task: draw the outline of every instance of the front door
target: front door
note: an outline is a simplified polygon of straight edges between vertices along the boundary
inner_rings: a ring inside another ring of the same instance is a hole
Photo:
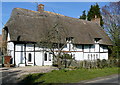
[[[45,52],[44,55],[44,65],[52,65],[52,54],[48,52]]]

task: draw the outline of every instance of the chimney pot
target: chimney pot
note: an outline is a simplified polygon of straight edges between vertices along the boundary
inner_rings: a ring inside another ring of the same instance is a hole
[[[44,11],[44,5],[43,4],[39,4],[38,7],[38,11]]]

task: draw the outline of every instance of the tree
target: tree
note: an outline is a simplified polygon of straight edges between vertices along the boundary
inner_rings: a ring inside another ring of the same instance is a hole
[[[112,56],[114,56],[118,58],[119,56],[120,58],[120,1],[118,2],[112,2],[107,6],[102,7],[102,12],[104,23],[104,27],[106,31],[110,37],[113,43],[113,47],[111,47],[112,52]]]
[[[96,3],[96,5],[91,5],[91,7],[89,11],[88,12],[87,16],[87,20],[90,21],[95,18],[96,15],[98,19],[99,17],[100,19],[100,25],[103,26],[103,22],[102,17],[100,11],[99,5]]]
[[[84,9],[82,16],[81,15],[79,19],[87,20],[86,19],[87,17]]]
[[[45,20],[45,19],[44,17],[45,23],[44,21],[45,25],[43,26],[46,26],[45,29],[46,27],[45,32],[40,36],[43,36],[40,41],[37,42],[38,45],[41,49],[42,47],[44,52],[47,51],[51,52],[53,55],[53,65],[54,63],[57,64],[59,69],[63,68],[62,67],[62,57],[64,53],[63,51],[62,51],[65,46],[67,43],[68,42],[63,43],[62,40],[62,38],[67,38],[65,37],[69,34],[66,32],[68,32],[65,26],[64,27],[62,23],[64,22],[59,21],[62,19],[58,16],[60,15],[56,15],[56,22],[53,22],[55,23],[51,25],[49,21]]]

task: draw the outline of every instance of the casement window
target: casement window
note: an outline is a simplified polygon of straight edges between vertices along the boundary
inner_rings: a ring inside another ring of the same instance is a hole
[[[107,46],[104,45],[103,48],[103,52],[108,52]]]
[[[52,53],[49,53],[49,61],[51,61]]]
[[[98,59],[98,54],[96,54],[96,59]]]
[[[47,61],[47,53],[45,53],[44,56],[44,60]]]
[[[99,43],[99,40],[102,38],[94,38],[95,42],[95,43]]]
[[[90,56],[88,53],[88,61]]]
[[[75,37],[68,37],[67,36],[66,41],[70,42],[68,41],[73,41],[73,38]]]
[[[68,47],[69,51],[72,49],[73,49],[73,43],[72,45],[73,39],[73,37],[67,37],[66,39],[67,45],[67,49]]]
[[[28,62],[31,62],[32,60],[32,56],[30,52],[28,55]]]
[[[91,61],[92,59],[92,53],[91,55]]]
[[[93,55],[94,57],[95,60],[95,54]]]
[[[84,45],[84,52],[89,52],[89,45]]]
[[[95,45],[89,45],[89,48],[90,52],[94,52],[95,50]]]

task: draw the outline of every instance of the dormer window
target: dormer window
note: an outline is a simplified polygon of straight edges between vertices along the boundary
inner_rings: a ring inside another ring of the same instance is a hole
[[[68,42],[73,40],[73,37],[68,37],[67,36],[66,41],[68,41]]]
[[[72,45],[73,39],[73,37],[67,37],[66,39],[67,45],[67,49],[68,47],[69,51],[73,49],[73,43]]]
[[[101,38],[94,38],[96,44],[97,43],[98,43]]]

